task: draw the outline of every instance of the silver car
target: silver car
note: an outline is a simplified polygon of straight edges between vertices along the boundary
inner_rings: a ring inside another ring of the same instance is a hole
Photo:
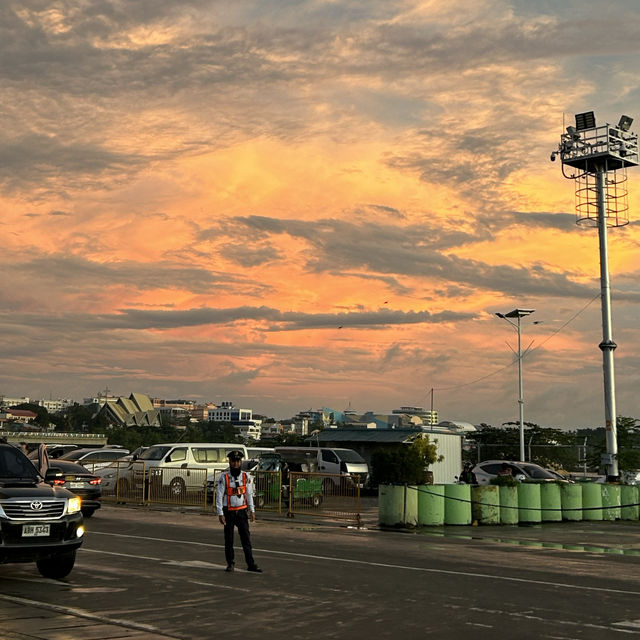
[[[473,474],[475,475],[476,483],[480,485],[488,485],[492,479],[501,474],[504,465],[506,465],[511,469],[511,474],[516,480],[525,481],[546,481],[569,482],[559,478],[539,465],[528,462],[497,460],[487,460],[477,464],[473,469]]]

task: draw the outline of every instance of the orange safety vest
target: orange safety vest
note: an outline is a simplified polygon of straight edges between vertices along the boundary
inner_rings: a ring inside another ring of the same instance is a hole
[[[231,496],[246,496],[247,487],[246,489],[247,480],[245,471],[241,473],[242,480],[242,486],[232,487],[230,483],[230,473],[225,473],[226,492],[227,500],[227,510],[239,510],[247,508],[246,497],[244,499],[244,503],[240,506],[231,506]]]

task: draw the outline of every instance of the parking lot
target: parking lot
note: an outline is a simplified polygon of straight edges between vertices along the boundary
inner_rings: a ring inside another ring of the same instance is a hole
[[[156,510],[106,505],[87,522],[88,533],[73,573],[63,582],[41,579],[32,565],[0,565],[0,617],[3,639],[77,640],[91,638],[173,638],[198,640],[229,632],[245,638],[423,638],[542,638],[593,639],[640,636],[640,616],[637,607],[640,595],[640,528],[636,522],[560,523],[535,527],[440,527],[421,532],[381,531],[376,526],[374,505],[364,506],[364,529],[326,518],[263,516],[253,527],[254,551],[264,574],[225,573],[221,528],[214,517],[190,510]]]

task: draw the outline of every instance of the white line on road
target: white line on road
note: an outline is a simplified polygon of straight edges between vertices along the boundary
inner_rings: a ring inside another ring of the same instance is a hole
[[[147,632],[154,635],[159,638],[180,638],[180,636],[171,635],[163,632],[154,626],[121,619],[116,619],[91,613],[87,611],[71,607],[42,602],[41,600],[32,600],[25,598],[4,594],[0,594],[0,599],[9,602],[20,605],[35,607],[66,615],[71,615],[103,624],[109,624],[134,630]]]
[[[266,549],[254,549],[259,553],[333,562],[355,564],[375,567],[397,569],[447,575],[514,582],[536,585],[566,588],[604,593],[640,596],[640,591],[634,591],[601,587],[531,579],[481,573],[410,566],[353,559],[291,552]],[[122,534],[101,532],[91,532],[92,536],[98,535],[164,542],[183,545],[202,546],[212,548],[223,548],[223,545],[208,543]],[[128,554],[117,554],[113,552],[103,552],[122,556],[135,557]],[[82,549],[82,553],[95,550]],[[166,563],[166,559],[155,559]]]

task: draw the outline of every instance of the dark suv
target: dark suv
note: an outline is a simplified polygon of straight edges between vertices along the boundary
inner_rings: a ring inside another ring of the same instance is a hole
[[[63,488],[52,486],[45,481],[51,482],[60,474],[60,470],[52,469],[46,473],[46,478],[42,478],[32,463],[21,450],[10,444],[0,443],[0,563],[23,562],[35,562],[41,574],[46,578],[61,579],[68,575],[74,566],[76,551],[82,544],[84,530],[80,498]]]

